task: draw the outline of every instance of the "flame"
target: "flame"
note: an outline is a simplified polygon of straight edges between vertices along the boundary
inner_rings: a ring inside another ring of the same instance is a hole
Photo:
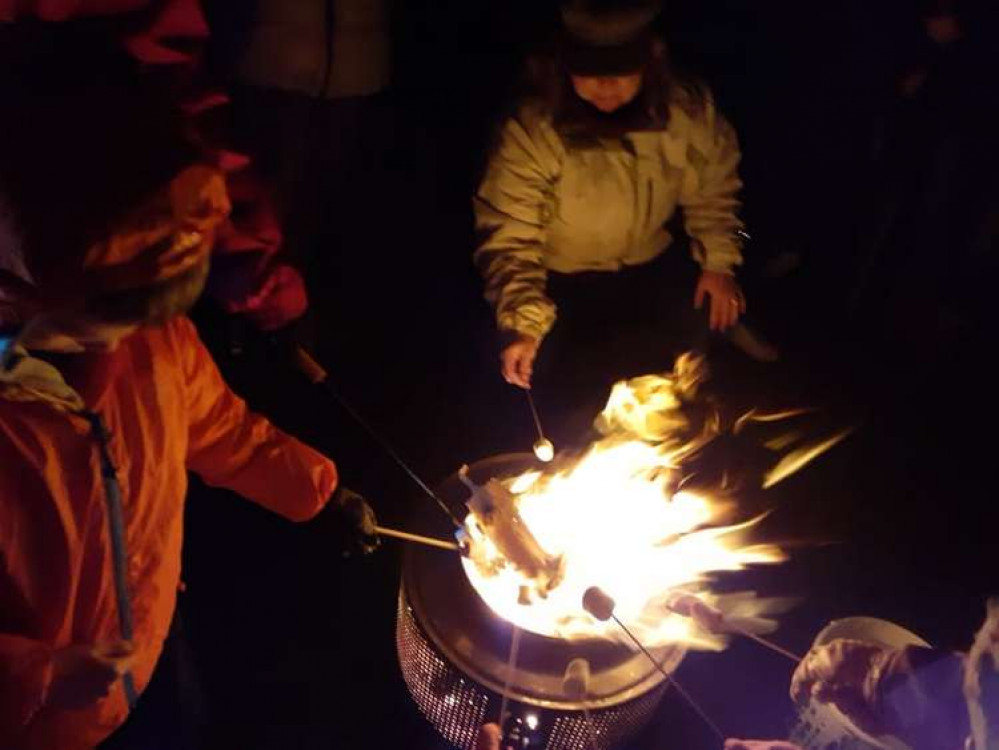
[[[726,643],[723,635],[703,631],[689,618],[668,611],[666,602],[678,590],[695,593],[742,628],[764,633],[773,623],[765,618],[772,604],[747,593],[719,595],[709,589],[715,573],[783,561],[786,557],[777,546],[751,543],[750,533],[762,518],[736,519],[738,507],[731,498],[680,489],[684,458],[719,432],[717,416],[711,413],[695,425],[688,408],[705,373],[702,359],[682,356],[671,375],[647,376],[616,384],[596,424],[605,436],[592,444],[576,463],[560,470],[533,471],[505,480],[505,486],[514,494],[520,519],[546,553],[562,559],[565,575],[551,591],[532,590],[533,580],[505,561],[472,513],[465,524],[474,550],[462,561],[470,582],[497,615],[529,631],[559,638],[606,637],[625,640],[616,623],[598,621],[582,608],[583,591],[597,585],[616,600],[615,615],[650,648],[675,643],[707,650],[720,650]]]

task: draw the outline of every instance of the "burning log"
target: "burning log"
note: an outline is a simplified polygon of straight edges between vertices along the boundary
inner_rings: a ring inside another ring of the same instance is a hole
[[[475,523],[478,533],[470,529],[469,535],[473,541],[469,554],[476,563],[489,569],[494,569],[497,563],[486,560],[482,549],[476,549],[475,539],[488,540],[498,553],[500,560],[508,563],[530,581],[521,588],[520,603],[529,603],[533,594],[543,598],[563,580],[565,567],[563,557],[548,554],[540,545],[520,515],[515,495],[496,479],[491,479],[483,486],[476,485],[468,476],[467,467],[463,467],[459,477],[472,493],[466,504],[472,515],[466,523]]]

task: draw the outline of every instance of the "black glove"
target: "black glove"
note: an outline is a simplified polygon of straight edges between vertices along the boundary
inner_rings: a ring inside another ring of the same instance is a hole
[[[349,556],[356,553],[369,554],[377,549],[380,544],[376,529],[377,521],[374,511],[363,496],[343,486],[338,486],[322,515],[327,517],[329,524],[334,527],[336,535],[340,537],[344,555]]]

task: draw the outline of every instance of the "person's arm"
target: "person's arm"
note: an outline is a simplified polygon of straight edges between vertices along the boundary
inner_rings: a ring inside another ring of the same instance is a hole
[[[553,191],[559,156],[553,133],[546,133],[535,114],[525,112],[506,123],[473,202],[478,243],[473,259],[485,279],[487,300],[493,305],[499,330],[504,334],[528,336],[540,341],[550,329],[555,319],[555,306],[545,293],[547,274],[542,260],[546,229],[554,209]]]
[[[972,735],[975,748],[988,747],[990,742],[999,742],[999,598],[989,599],[987,619],[977,634],[967,656],[963,690],[967,701]]]
[[[968,709],[963,690],[965,660],[962,654],[935,649],[908,647],[894,653],[882,667],[884,674],[878,683],[878,711],[888,732],[902,740],[914,750],[931,750],[942,747],[962,747],[970,731]]]
[[[228,388],[190,321],[185,318],[171,324],[177,336],[176,344],[182,358],[186,382],[186,407],[189,427],[187,466],[210,484],[230,489],[291,520],[302,521],[314,517],[330,498],[337,484],[337,472],[334,462],[278,429],[266,419],[250,411],[245,403]]]
[[[964,657],[956,653],[914,646],[901,649],[888,649],[871,643],[841,639],[812,650],[798,667],[792,682],[792,698],[799,704],[812,700],[834,704],[861,728],[874,735],[892,735],[906,742],[915,750],[928,750],[944,747],[961,747],[968,732],[968,713],[962,689],[964,674]]]
[[[52,672],[52,649],[42,642],[11,633],[0,633],[0,745],[6,747],[13,746],[14,739],[21,733],[44,703]]]
[[[686,230],[691,239],[694,258],[704,271],[728,275],[734,274],[734,269],[742,263],[741,243],[738,235],[744,226],[738,215],[740,204],[738,194],[743,184],[737,171],[741,156],[736,132],[719,112],[710,96],[706,94],[706,101],[690,113],[690,127],[687,154],[687,169],[680,198]]]
[[[26,470],[23,454],[0,432],[0,747],[18,747],[18,740],[37,718],[41,710],[54,708],[71,709],[89,706],[108,694],[131,659],[131,645],[122,643],[55,645],[45,634],[58,629],[46,615],[61,605],[64,589],[53,570],[62,570],[59,554],[50,540],[60,531],[51,521],[59,516],[46,494],[49,490],[39,473]]]
[[[50,645],[34,637],[26,626],[27,614],[25,585],[18,581],[26,576],[17,572],[23,570],[31,551],[30,534],[19,514],[23,502],[46,489],[37,472],[29,471],[13,440],[4,432],[0,430],[0,747],[13,747],[16,738],[43,704],[51,678],[53,650]],[[42,575],[29,575],[28,580],[40,581]]]

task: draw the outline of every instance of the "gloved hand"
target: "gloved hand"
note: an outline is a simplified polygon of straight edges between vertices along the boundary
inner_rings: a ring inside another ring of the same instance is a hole
[[[833,704],[863,730],[877,734],[883,733],[878,710],[880,683],[895,651],[876,644],[848,639],[838,639],[810,651],[799,665],[792,679],[791,698],[800,705],[812,700]]]
[[[338,486],[320,517],[325,517],[342,541],[344,556],[349,556],[356,553],[369,554],[377,549],[380,544],[376,529],[377,521],[375,513],[364,497],[346,487]]]

